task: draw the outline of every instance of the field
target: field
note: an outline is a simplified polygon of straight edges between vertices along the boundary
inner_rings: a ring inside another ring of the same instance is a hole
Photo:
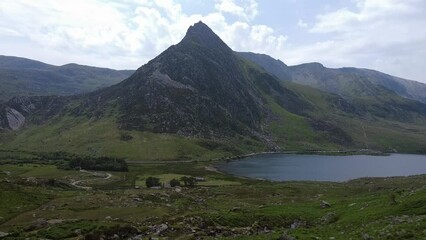
[[[5,235],[4,239],[102,239],[147,239],[152,236],[161,239],[353,239],[426,239],[426,176],[419,176],[392,178],[360,179],[344,183],[314,182],[274,182],[246,179],[223,174],[214,170],[207,161],[197,163],[171,163],[143,164],[133,163],[129,165],[129,172],[108,172],[112,175],[108,179],[105,174],[72,170],[62,170],[53,165],[28,163],[0,165],[0,236]],[[144,186],[144,179],[149,176],[154,176],[165,182],[185,176],[201,177],[206,180],[192,187],[149,189]]]

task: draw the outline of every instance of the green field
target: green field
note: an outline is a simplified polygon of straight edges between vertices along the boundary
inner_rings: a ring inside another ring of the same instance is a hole
[[[52,165],[30,164],[0,164],[0,232],[10,234],[3,239],[85,239],[113,238],[114,234],[123,239],[138,236],[142,239],[153,237],[173,239],[281,239],[345,239],[426,239],[426,176],[357,179],[346,183],[314,182],[274,182],[254,180],[236,177],[214,171],[206,162],[193,163],[141,164],[129,164],[129,172],[109,172],[113,175],[109,179],[74,170],[61,170]],[[202,182],[191,188],[182,187],[179,192],[171,187],[157,190],[144,188],[144,179],[149,176],[154,176],[165,182],[185,176],[203,177],[206,181]],[[70,183],[82,180],[81,185],[93,187],[89,190],[76,188]],[[321,200],[329,203],[330,207],[321,207]],[[54,179],[54,184],[49,184],[48,179]]]

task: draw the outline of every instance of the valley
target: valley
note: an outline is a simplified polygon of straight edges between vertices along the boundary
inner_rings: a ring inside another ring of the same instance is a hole
[[[424,230],[426,222],[424,204],[426,200],[425,193],[426,177],[420,176],[385,178],[365,178],[342,183],[322,182],[274,182],[241,178],[220,173],[207,168],[211,163],[207,163],[129,164],[129,172],[110,172],[112,178],[104,179],[74,170],[61,170],[52,165],[27,163],[16,165],[4,164],[0,165],[1,190],[0,219],[0,233],[7,234],[3,239],[45,238],[54,239],[115,239],[148,239],[149,237],[161,239],[219,239],[361,239],[421,239],[426,236]],[[201,177],[206,179],[192,187],[148,189],[143,185],[147,176],[159,177],[162,181],[183,176]],[[71,182],[78,179],[85,180],[85,185],[89,190],[72,187]],[[55,179],[50,185],[48,179]]]
[[[5,82],[0,87],[0,239],[259,239],[426,239],[426,174],[402,177],[361,178],[342,182],[320,181],[273,181],[240,177],[219,171],[215,165],[263,153],[289,153],[331,155],[371,154],[384,155],[397,153],[426,154],[426,106],[423,89],[426,85],[365,69],[329,69],[318,63],[289,66],[266,55],[235,52],[201,20],[189,28],[180,42],[171,46],[135,71],[122,71],[71,64],[55,66],[27,59],[0,56],[0,82]]]

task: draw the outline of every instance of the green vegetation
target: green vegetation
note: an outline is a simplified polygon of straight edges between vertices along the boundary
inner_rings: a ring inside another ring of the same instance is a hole
[[[111,238],[115,234],[123,239],[139,235],[146,237],[162,237],[188,239],[199,237],[206,239],[278,239],[285,236],[300,239],[320,238],[351,239],[421,239],[426,237],[424,230],[426,226],[426,176],[421,176],[386,178],[371,178],[359,179],[344,183],[318,182],[274,182],[253,180],[235,177],[213,171],[206,163],[180,163],[160,164],[129,164],[129,172],[110,172],[113,176],[108,179],[77,171],[59,169],[52,165],[25,164],[19,165],[0,165],[0,231],[10,234],[5,239],[37,238],[70,239],[97,237]],[[135,187],[140,176],[149,176],[158,183],[175,180],[185,176],[189,179],[198,177],[206,179],[192,187],[181,187],[179,191],[168,187],[158,190]],[[82,181],[81,186],[91,186],[92,190],[81,189],[72,186],[72,181]],[[49,185],[47,179],[55,179],[55,185]],[[216,181],[216,185],[208,186],[210,181]]]
[[[161,183],[159,178],[152,177],[148,177],[145,181],[146,187],[148,188],[161,186]]]
[[[197,183],[196,178],[192,177],[189,177],[185,176],[181,178],[181,180],[184,184],[184,186],[189,187],[194,187],[196,184]]]
[[[169,183],[171,187],[174,187],[181,186],[181,185],[180,181],[176,179],[171,179]]]
[[[69,163],[69,167],[72,169],[76,169],[76,168],[88,170],[93,170],[114,171],[118,171],[127,172],[128,170],[128,166],[125,160],[121,159],[113,159],[105,157],[93,158],[87,157],[85,158],[77,157],[72,159]]]
[[[147,132],[118,130],[114,120],[110,118],[95,120],[91,120],[84,118],[78,118],[64,117],[59,120],[54,120],[45,125],[32,125],[15,133],[16,132],[5,133],[4,141],[0,141],[0,148],[8,150],[8,151],[18,149],[21,151],[38,152],[57,152],[59,151],[71,153],[75,155],[84,155],[94,157],[99,157],[106,156],[112,158],[123,158],[134,161],[147,161],[206,160],[237,155],[254,151],[261,151],[265,146],[250,138],[242,136],[237,136],[231,139],[217,140],[212,140],[196,138],[188,138],[171,134],[158,134]],[[123,133],[127,136],[132,136],[132,139],[123,141],[122,138]]]
[[[74,64],[69,64],[61,66],[56,66],[50,65],[33,60],[22,58],[6,56],[0,56],[0,101],[6,101],[15,96],[36,96],[59,95],[68,95],[92,91],[118,83],[131,75],[135,71],[125,70],[116,70],[92,67]]]

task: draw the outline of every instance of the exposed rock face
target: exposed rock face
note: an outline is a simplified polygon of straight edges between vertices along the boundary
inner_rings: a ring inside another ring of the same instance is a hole
[[[0,104],[0,129],[6,129],[17,130],[21,128],[26,122],[30,121],[37,124],[40,124],[51,118],[61,112],[66,104],[71,98],[67,97],[45,96],[41,96],[39,97],[15,97],[10,100],[4,104]]]
[[[23,126],[25,122],[25,117],[19,112],[12,108],[7,107],[5,110],[8,123],[8,127],[13,130],[16,130]]]
[[[276,78],[248,65],[241,59],[204,23],[200,22],[189,28],[186,35],[181,42],[169,48],[154,59],[140,68],[129,78],[119,84],[92,94],[79,109],[88,108],[88,113],[92,113],[116,100],[121,114],[118,121],[120,128],[131,129],[161,133],[173,133],[185,136],[216,137],[231,136],[237,134],[254,136],[262,132],[261,122],[268,118],[269,111],[265,106],[265,93],[275,99],[283,106],[300,110],[301,101],[295,93],[282,87]]]

